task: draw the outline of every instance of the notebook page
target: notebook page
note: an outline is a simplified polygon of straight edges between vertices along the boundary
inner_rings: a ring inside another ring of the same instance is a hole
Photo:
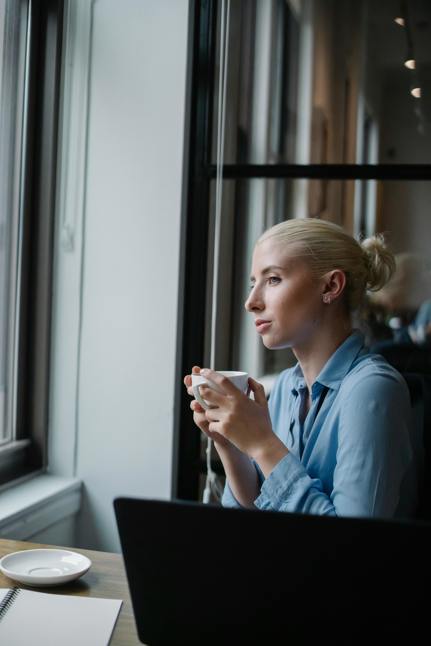
[[[22,646],[26,644],[33,646],[90,646],[108,646],[121,607],[122,601],[118,600],[50,594],[27,590],[21,590],[15,600],[0,622],[0,644],[6,644],[10,646]]]

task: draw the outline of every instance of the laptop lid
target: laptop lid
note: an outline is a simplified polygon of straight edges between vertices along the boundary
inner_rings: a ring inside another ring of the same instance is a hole
[[[170,642],[212,644],[254,643],[259,640],[262,645],[287,643],[300,644],[321,643],[326,636],[333,643],[353,643],[348,636],[372,636],[399,637],[403,630],[411,637],[424,628],[429,634],[428,617],[430,574],[431,524],[365,519],[337,518],[253,510],[231,509],[191,502],[120,498],[113,501],[138,633],[141,642],[150,645]]]

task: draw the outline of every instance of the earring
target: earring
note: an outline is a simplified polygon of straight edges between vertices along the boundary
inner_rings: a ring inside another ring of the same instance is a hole
[[[323,302],[326,304],[330,304],[331,302],[330,296],[328,294],[324,294],[326,295],[323,295]]]

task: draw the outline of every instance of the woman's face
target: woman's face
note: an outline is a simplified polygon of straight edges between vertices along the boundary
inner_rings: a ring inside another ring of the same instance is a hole
[[[322,301],[323,281],[314,278],[305,260],[298,256],[298,249],[280,244],[268,238],[256,246],[253,256],[251,278],[251,291],[244,308],[254,315],[256,328],[267,348],[276,349],[287,347],[297,347],[309,343],[318,328],[324,307]]]

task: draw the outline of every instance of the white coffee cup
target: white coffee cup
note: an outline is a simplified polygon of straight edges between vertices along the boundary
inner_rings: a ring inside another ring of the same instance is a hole
[[[218,392],[223,393],[223,390],[216,384],[208,378],[198,374],[192,374],[192,387],[195,398],[204,409],[209,409],[209,404],[200,396],[200,386],[204,385]],[[248,373],[236,371],[217,371],[217,373],[226,377],[241,391],[248,394],[249,390],[248,381]]]

